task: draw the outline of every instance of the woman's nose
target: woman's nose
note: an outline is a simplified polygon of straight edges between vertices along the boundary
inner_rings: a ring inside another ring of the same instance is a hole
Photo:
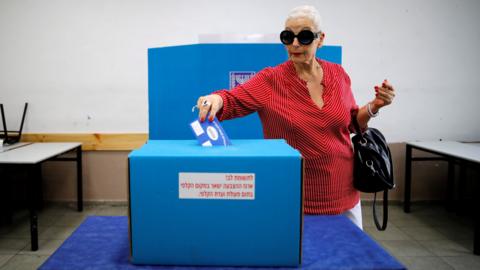
[[[296,47],[299,47],[300,45],[299,41],[298,41],[297,37],[294,37],[294,39],[292,45]]]

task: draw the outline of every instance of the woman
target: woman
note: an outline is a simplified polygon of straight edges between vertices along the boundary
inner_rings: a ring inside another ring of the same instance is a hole
[[[391,84],[385,79],[380,86],[374,86],[376,94],[372,101],[360,108],[356,104],[350,86],[350,78],[340,65],[315,58],[316,50],[322,46],[325,36],[321,29],[320,16],[313,6],[300,6],[292,10],[285,22],[285,30],[281,32],[280,38],[288,53],[289,60],[275,67],[265,68],[247,82],[229,91],[221,90],[199,98],[197,102],[200,121],[211,120],[216,116],[220,121],[246,115],[253,112],[258,112],[263,126],[264,137],[269,139],[282,138],[290,145],[300,151],[305,160],[304,188],[305,192],[304,210],[306,214],[344,214],[362,229],[362,220],[359,193],[353,186],[353,152],[349,135],[352,131],[352,117],[356,117],[360,126],[366,128],[370,118],[378,114],[379,109],[391,103],[394,97],[394,90]]]

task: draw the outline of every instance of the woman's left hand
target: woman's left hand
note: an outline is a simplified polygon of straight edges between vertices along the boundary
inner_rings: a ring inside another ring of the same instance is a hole
[[[395,96],[395,91],[392,85],[385,79],[382,84],[381,86],[375,86],[375,93],[376,91],[375,99],[371,102],[373,107],[377,110],[383,107],[392,103]]]

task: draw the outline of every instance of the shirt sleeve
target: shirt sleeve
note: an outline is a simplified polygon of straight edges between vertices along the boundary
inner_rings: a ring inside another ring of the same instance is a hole
[[[272,85],[271,80],[272,72],[272,68],[265,68],[246,82],[230,90],[231,91],[225,89],[216,91],[212,94],[220,95],[223,101],[223,107],[216,115],[220,121],[244,116],[262,109],[270,99],[272,94]]]

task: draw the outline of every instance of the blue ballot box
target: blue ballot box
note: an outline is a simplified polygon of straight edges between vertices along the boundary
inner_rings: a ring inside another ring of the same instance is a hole
[[[232,146],[224,147],[201,147],[195,140],[150,140],[141,148],[132,152],[129,156],[129,207],[131,254],[131,262],[135,264],[237,266],[298,266],[301,262],[302,220],[302,160],[299,152],[292,148],[283,140],[232,140]]]

